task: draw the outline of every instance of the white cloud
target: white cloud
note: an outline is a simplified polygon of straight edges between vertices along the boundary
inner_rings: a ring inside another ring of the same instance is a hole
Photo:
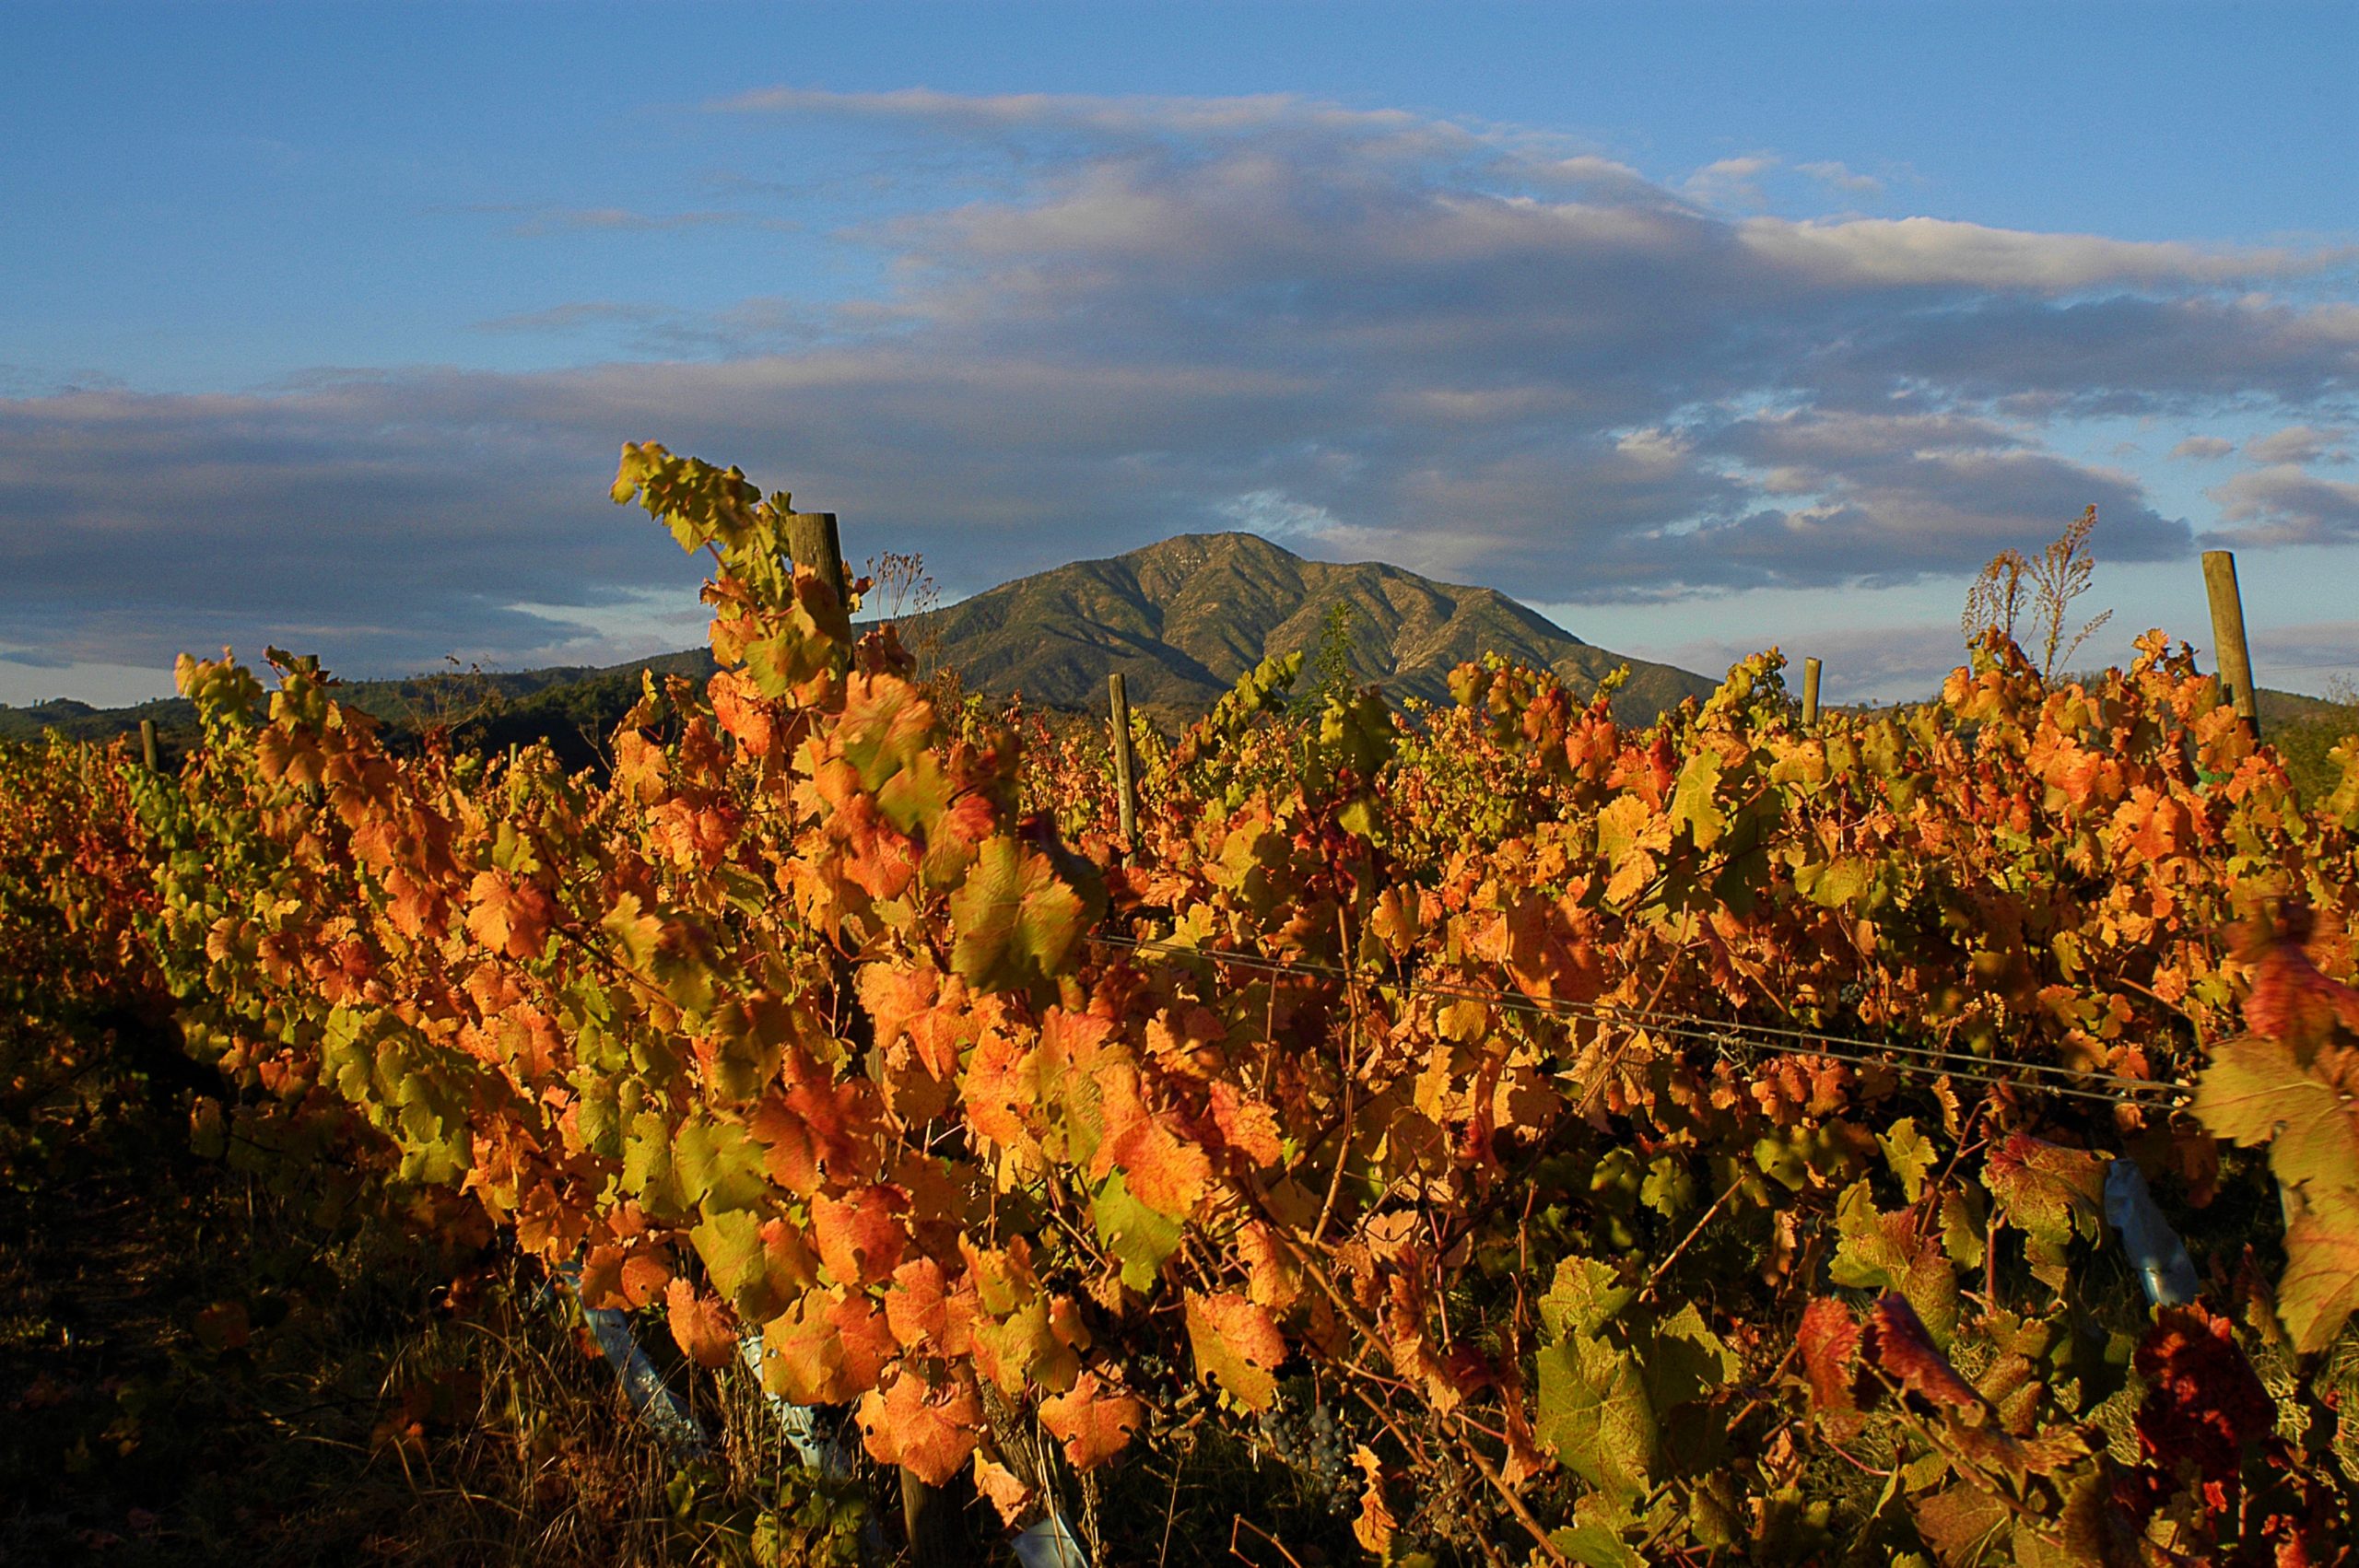
[[[1798,171],[1811,176],[1830,186],[1854,195],[1875,196],[1884,193],[1885,184],[1883,180],[1850,170],[1842,162],[1823,160],[1796,165]]]

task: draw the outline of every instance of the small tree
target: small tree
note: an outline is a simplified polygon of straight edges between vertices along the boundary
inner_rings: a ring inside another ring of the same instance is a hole
[[[1297,715],[1316,714],[1331,700],[1350,698],[1356,685],[1352,664],[1356,611],[1348,601],[1339,600],[1332,603],[1323,616],[1320,636],[1310,660],[1310,679],[1296,697],[1293,707]]]
[[[2098,614],[2065,640],[2072,603],[2090,589],[2095,559],[2086,545],[2096,522],[2096,509],[2093,504],[2036,557],[2028,558],[2012,547],[1994,556],[1970,586],[1960,625],[1970,649],[1994,632],[2029,652],[2037,650],[2043,681],[2053,681],[2060,664],[2067,664],[2082,645],[2110,619],[2111,610]],[[2027,612],[2030,621],[2024,637],[2017,630]]]

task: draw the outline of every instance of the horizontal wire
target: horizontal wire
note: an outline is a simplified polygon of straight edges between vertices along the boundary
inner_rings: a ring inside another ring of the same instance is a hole
[[[1742,1021],[1722,1021],[1614,1004],[1538,998],[1461,982],[1418,979],[1404,982],[1410,991],[1496,1002],[1501,1006],[1556,1015],[1674,1026],[1691,1024],[1870,1050],[1895,1052],[1958,1062],[1974,1069],[1989,1069],[1993,1059],[1943,1048]],[[1129,938],[1102,938],[1108,944],[1175,954],[1204,956],[1282,972],[1299,973],[1343,980],[1368,979],[1340,967]],[[2154,1081],[2083,1071],[2048,1063],[2026,1062],[2013,1064],[2023,1071],[2045,1072],[2131,1089],[2152,1088]]]
[[[2184,1096],[2186,1086],[2033,1062],[2006,1063],[1941,1048],[1822,1034],[1782,1026],[1727,1022],[1598,1003],[1548,1002],[1514,993],[1456,983],[1416,980],[1395,982],[1355,974],[1336,966],[1273,958],[1265,955],[1098,934],[1086,939],[1100,945],[1198,958],[1270,972],[1366,983],[1398,984],[1405,990],[1488,1001],[1507,1010],[1542,1016],[1635,1024],[1667,1036],[1776,1055],[1808,1056],[1996,1085],[2006,1085],[2113,1104],[2129,1095]],[[1746,1037],[1748,1034],[1766,1034],[1793,1044],[1780,1045]],[[2083,1082],[2110,1085],[2110,1092],[2076,1087]],[[1891,1060],[1894,1056],[1925,1059],[1916,1062]],[[2022,1074],[2049,1074],[2025,1081]]]

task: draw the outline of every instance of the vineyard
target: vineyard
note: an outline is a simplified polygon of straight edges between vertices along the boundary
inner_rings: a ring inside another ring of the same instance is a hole
[[[1496,661],[1460,668],[1446,707],[1330,685],[1300,702],[1300,658],[1266,662],[1180,737],[1057,732],[917,674],[889,624],[855,638],[837,567],[793,564],[787,497],[654,445],[627,447],[615,489],[710,560],[712,679],[654,681],[612,740],[610,777],[567,772],[547,751],[394,753],[312,660],[272,652],[275,691],[228,658],[180,663],[205,736],[176,773],[64,742],[0,751],[0,956],[15,1016],[0,1028],[0,1170],[35,1170],[40,1117],[107,1012],[166,1020],[205,1075],[177,1102],[203,1154],[358,1193],[430,1235],[506,1255],[654,1343],[692,1408],[721,1387],[849,1441],[761,1506],[698,1516],[697,1551],[720,1561],[1007,1560],[1007,1535],[1043,1527],[1096,1563],[2341,1562],[2359,1535],[2359,745],[2335,753],[2340,786],[2305,800],[2185,649],[2149,633],[2130,668],[2055,683],[1996,637],[1923,708],[1804,722],[1769,653],[1648,729],[1616,724],[1609,699]],[[1123,833],[1114,745],[1136,777],[1136,830]]]

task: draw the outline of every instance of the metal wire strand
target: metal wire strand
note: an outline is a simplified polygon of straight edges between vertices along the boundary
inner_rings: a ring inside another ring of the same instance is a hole
[[[1267,955],[1100,933],[1087,939],[1100,946],[1200,959],[1276,974],[1394,987],[1410,993],[1471,1000],[1529,1015],[1626,1024],[1677,1039],[1756,1050],[1766,1055],[1809,1057],[1981,1083],[2022,1088],[2108,1104],[2146,1096],[2179,1098],[2191,1092],[2186,1086],[2037,1062],[2005,1063],[1946,1048],[1843,1036],[1778,1025],[1721,1021],[1612,1004],[1544,1000],[1465,983],[1373,977],[1333,965],[1275,958]]]

